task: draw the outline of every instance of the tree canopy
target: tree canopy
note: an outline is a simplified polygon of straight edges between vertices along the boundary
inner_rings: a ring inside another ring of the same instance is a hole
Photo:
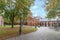
[[[0,10],[3,11],[4,11],[4,17],[5,21],[10,21],[13,25],[14,20],[18,20],[20,17],[20,13],[24,14],[23,15],[23,19],[25,19],[27,17],[28,13],[29,10],[30,12],[30,6],[33,4],[34,0],[0,0]]]
[[[59,18],[58,14],[59,16],[60,14],[58,11],[60,11],[60,0],[46,0],[47,2],[46,8],[47,12],[47,18],[55,18],[57,15]]]

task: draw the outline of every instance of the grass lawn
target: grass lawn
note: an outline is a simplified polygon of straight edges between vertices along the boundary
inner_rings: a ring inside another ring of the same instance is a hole
[[[4,40],[6,38],[17,36],[19,35],[19,27],[10,28],[12,27],[10,26],[6,26],[4,27],[0,27],[0,40]],[[35,28],[31,27],[24,27],[23,25],[22,29],[22,33],[25,34],[30,33],[36,30]]]

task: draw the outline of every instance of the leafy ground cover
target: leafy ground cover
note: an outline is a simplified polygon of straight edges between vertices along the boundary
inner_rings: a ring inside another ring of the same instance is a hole
[[[4,27],[0,27],[0,40],[5,40],[5,38],[7,38],[17,36],[19,35],[19,27],[17,26],[13,28],[10,27],[12,26],[6,26]],[[33,27],[27,27],[23,26],[22,29],[22,34],[25,34],[30,33],[35,31],[37,30]]]

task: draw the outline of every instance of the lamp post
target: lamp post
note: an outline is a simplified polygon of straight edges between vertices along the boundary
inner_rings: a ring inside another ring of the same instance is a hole
[[[57,28],[59,26],[58,23],[59,19],[57,19]]]
[[[58,28],[58,23],[59,19],[57,16],[57,26]]]

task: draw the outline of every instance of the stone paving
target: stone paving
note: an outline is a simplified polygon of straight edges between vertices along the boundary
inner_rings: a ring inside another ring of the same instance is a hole
[[[7,39],[5,40],[60,40],[60,32],[58,31],[54,31],[54,29],[50,29],[49,27],[39,27],[41,28],[37,28],[39,29],[35,32],[29,34],[23,35],[22,35],[15,37]]]

